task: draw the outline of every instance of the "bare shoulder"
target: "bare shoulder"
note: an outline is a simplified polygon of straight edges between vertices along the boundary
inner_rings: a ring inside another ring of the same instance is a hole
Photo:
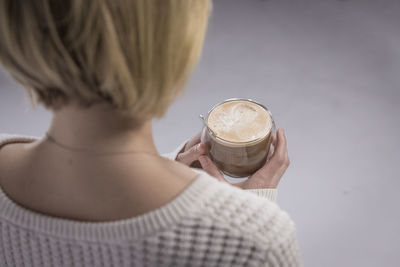
[[[9,167],[13,165],[15,165],[11,163],[19,163],[24,157],[31,148],[32,147],[36,145],[36,142],[32,141],[9,141],[11,142],[2,143],[0,146],[0,167]]]
[[[19,177],[19,173],[22,171],[26,161],[26,154],[23,153],[26,149],[26,143],[8,143],[0,147],[0,187],[4,189],[11,190],[11,188],[17,187],[17,177]],[[15,184],[15,186],[11,185]]]
[[[20,146],[21,144],[20,144],[11,143],[0,146],[0,184],[2,179],[9,170],[20,161],[20,156],[21,152]]]

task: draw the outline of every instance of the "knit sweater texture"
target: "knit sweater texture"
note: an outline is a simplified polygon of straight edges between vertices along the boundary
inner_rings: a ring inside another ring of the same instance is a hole
[[[198,177],[182,192],[170,202],[155,210],[129,219],[103,222],[84,222],[50,216],[27,209],[17,204],[0,188],[0,266],[136,266],[297,266],[301,266],[298,243],[294,223],[286,212],[282,211],[274,201],[276,197],[276,190],[263,189],[255,190],[243,190],[218,181],[203,171],[192,169],[199,173]],[[9,143],[33,142],[37,137],[0,134],[0,148]],[[173,152],[162,156],[174,159],[184,143]]]

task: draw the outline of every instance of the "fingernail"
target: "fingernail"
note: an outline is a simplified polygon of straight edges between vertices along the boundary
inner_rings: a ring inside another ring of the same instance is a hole
[[[201,147],[201,143],[200,143],[196,145],[196,150],[199,151],[200,151]]]

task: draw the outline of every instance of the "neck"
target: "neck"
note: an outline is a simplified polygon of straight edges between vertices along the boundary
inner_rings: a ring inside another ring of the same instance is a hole
[[[151,120],[143,121],[135,121],[132,117],[122,113],[104,104],[100,104],[87,108],[83,108],[71,105],[63,108],[54,112],[52,121],[48,133],[53,138],[58,142],[68,147],[77,148],[88,151],[101,153],[106,152],[131,151],[141,151],[158,154],[153,140]]]

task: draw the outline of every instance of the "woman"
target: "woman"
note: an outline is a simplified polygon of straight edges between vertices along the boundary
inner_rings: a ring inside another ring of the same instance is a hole
[[[274,202],[278,182],[289,164],[284,133],[279,129],[276,139],[275,151],[268,163],[245,182],[234,187],[226,183],[220,173],[205,154],[205,149],[198,136],[180,147],[167,158],[159,155],[152,139],[151,118],[162,117],[171,103],[180,93],[200,54],[206,29],[211,3],[207,0],[159,0],[47,1],[0,0],[0,61],[13,78],[24,86],[33,102],[42,104],[53,112],[52,122],[45,137],[40,138],[18,135],[2,135],[0,141],[0,266],[265,266],[277,265],[293,266],[300,265],[294,223]],[[188,167],[198,160],[204,171]]]

